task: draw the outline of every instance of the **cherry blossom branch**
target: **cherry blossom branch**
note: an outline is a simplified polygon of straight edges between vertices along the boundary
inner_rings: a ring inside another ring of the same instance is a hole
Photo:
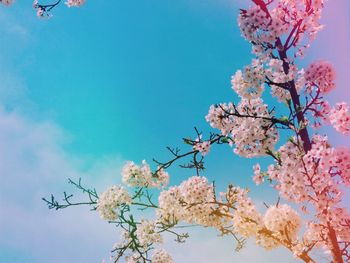
[[[288,90],[288,84],[286,83],[278,83],[274,82],[271,80],[266,76],[266,80],[265,83],[271,87],[273,84],[273,86],[277,86],[283,89]]]
[[[157,174],[161,169],[165,169],[170,167],[172,165],[179,160],[189,156],[192,156],[192,161],[188,164],[184,165],[180,165],[180,167],[185,168],[195,168],[196,170],[196,174],[199,175],[199,171],[204,169],[203,162],[203,156],[201,156],[199,160],[197,158],[200,153],[199,150],[192,150],[182,154],[179,154],[180,150],[178,148],[174,149],[170,147],[167,147],[168,151],[174,156],[173,158],[166,162],[161,162],[155,159],[152,160],[157,164],[158,164],[158,168],[155,172],[154,174]],[[227,137],[222,135],[216,134],[211,134],[209,139],[208,141],[210,145],[216,144],[220,144],[225,143],[225,140],[223,140]],[[191,145],[195,145],[196,141],[190,140],[192,139],[183,138],[183,141],[187,144]],[[196,128],[197,134],[198,136],[199,134]]]
[[[227,111],[227,110],[223,108],[220,104],[216,106],[218,106],[229,116],[234,116],[240,118],[245,118],[262,119],[266,121],[270,122],[270,127],[271,127],[276,124],[281,124],[281,125],[286,127],[289,129],[294,126],[289,120],[283,119],[278,119],[274,117],[269,117],[253,115],[249,114],[248,112],[245,114],[240,113],[234,103],[232,103],[234,110],[234,112]]]
[[[51,4],[40,4],[36,1],[34,4],[36,8],[39,8],[46,12],[49,12],[50,11],[59,4],[60,4],[61,0],[57,0],[57,1]]]
[[[293,28],[288,37],[284,45],[284,50],[286,50],[290,49],[291,45],[292,47],[298,37],[300,33],[299,34],[299,29],[303,21],[304,20],[300,19]],[[291,44],[289,46],[289,42],[293,36],[295,32],[296,31],[297,31]]]
[[[301,105],[300,101],[299,96],[296,89],[294,80],[293,80],[289,82],[288,81],[289,90],[292,100],[294,108],[297,114],[297,118],[299,123],[305,123],[305,119],[304,115],[300,111]],[[284,47],[280,38],[278,37],[276,41],[276,45],[280,60],[282,60],[283,64],[283,68],[286,75],[287,74],[289,73],[289,67],[287,54],[285,49],[283,48],[277,48],[280,47]],[[305,152],[309,151],[311,148],[311,143],[309,135],[306,127],[305,127],[301,129],[300,128],[299,134],[302,138],[305,151]],[[266,5],[264,1],[262,0],[252,0],[255,4],[259,6],[266,14],[267,17],[272,18]]]
[[[33,7],[35,9],[37,9],[37,16],[40,17],[44,17],[46,15],[48,18],[50,15],[50,11],[54,8],[61,3],[61,0],[56,0],[58,1],[51,3],[53,4],[41,4],[37,1],[39,0],[34,0]]]
[[[55,199],[54,194],[53,196],[52,194],[50,199],[42,198],[43,201],[47,204],[49,209],[55,209],[57,210],[66,208],[71,206],[75,206],[86,205],[93,206],[95,207],[91,210],[96,210],[96,206],[98,198],[98,197],[97,193],[95,189],[89,189],[85,187],[81,184],[81,178],[79,178],[78,183],[74,182],[73,180],[69,179],[69,183],[73,185],[78,189],[82,191],[83,193],[88,195],[89,201],[83,202],[75,202],[71,201],[73,194],[69,194],[69,196],[66,192],[62,193],[64,194],[64,199],[63,197],[64,204],[60,203]]]

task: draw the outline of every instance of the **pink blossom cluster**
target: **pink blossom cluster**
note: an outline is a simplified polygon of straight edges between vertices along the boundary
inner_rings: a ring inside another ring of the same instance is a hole
[[[335,149],[336,163],[337,168],[338,166],[338,172],[342,183],[347,186],[350,186],[350,149],[349,149],[345,147],[339,147]]]
[[[331,209],[327,212],[327,216],[322,220],[318,222],[312,221],[307,222],[305,231],[303,237],[303,242],[305,247],[311,245],[320,248],[326,249],[331,246],[329,239],[328,232],[328,226],[331,225],[335,232],[339,242],[350,242],[350,235],[349,228],[350,216],[346,209],[336,207]]]
[[[303,50],[309,45],[302,44],[303,36],[307,36],[309,40],[313,40],[316,36],[317,32],[322,29],[322,25],[319,22],[323,5],[323,0],[311,1],[285,0],[281,0],[273,8],[269,9],[269,12],[257,5],[252,6],[246,10],[242,10],[238,20],[242,35],[249,41],[254,44],[254,53],[263,57],[271,52],[277,39],[286,34],[291,36],[288,43],[288,46],[278,46],[279,49],[288,48],[292,46],[296,48],[295,56],[303,56]],[[295,29],[301,29],[300,32],[295,32]]]
[[[203,156],[207,155],[209,152],[211,145],[210,141],[203,141],[201,140],[201,136],[199,136],[195,141],[193,146],[193,150],[199,151],[202,155]]]
[[[0,0],[0,3],[6,6],[8,6],[14,3],[15,0]]]
[[[316,222],[310,222],[304,236],[306,244],[317,241],[320,244],[326,245],[324,242],[330,239],[325,235],[328,224],[332,226],[337,235],[348,242],[350,235],[348,230],[350,219],[349,215],[344,208],[341,207],[342,191],[338,185],[350,185],[350,149],[344,148],[331,148],[326,137],[315,135],[312,141],[312,149],[305,154],[298,146],[296,137],[291,140],[280,148],[276,154],[279,160],[276,165],[270,165],[266,174],[270,180],[277,182],[276,188],[278,189],[281,196],[291,201],[298,203],[308,202],[313,205],[316,212],[315,216]],[[256,165],[254,168],[258,182],[261,175],[260,167]],[[269,224],[264,221],[266,226],[270,229]]]
[[[280,102],[284,102],[288,99],[290,99],[290,94],[287,83],[293,80],[295,80],[296,89],[299,91],[305,86],[304,69],[298,71],[297,66],[291,62],[287,63],[289,68],[287,75],[284,71],[283,60],[272,58],[266,58],[264,59],[261,58],[257,59],[253,59],[251,65],[245,67],[244,71],[238,70],[231,78],[232,89],[243,99],[253,99],[260,98],[264,90],[264,85],[267,80],[271,89],[271,95],[277,98]]]
[[[306,155],[297,142],[299,139],[293,138],[280,148],[276,154],[280,160],[274,165],[270,165],[268,168],[267,175],[269,179],[277,182],[276,188],[279,189],[280,195],[291,201],[298,203],[305,201],[309,201],[314,202],[315,198],[315,193],[319,193],[324,192],[338,194],[339,190],[336,185],[336,179],[335,175],[345,173],[340,169],[344,169],[336,162],[339,162],[335,149],[330,147],[326,137],[314,135],[313,140],[312,148]],[[321,208],[324,204],[322,202],[314,203]],[[334,202],[336,197],[332,197]]]
[[[350,116],[349,107],[346,102],[337,103],[335,107],[332,108],[329,103],[325,100],[321,99],[316,99],[313,104],[309,106],[313,118],[313,122],[315,122],[311,125],[315,128],[319,128],[322,124],[322,123],[326,124],[330,124],[339,132],[345,135],[350,134]]]
[[[281,146],[276,154],[280,158],[281,162],[274,165],[269,165],[267,172],[267,175],[270,180],[274,180],[278,182],[276,188],[279,192],[281,196],[291,201],[298,202],[304,201],[306,198],[306,194],[307,177],[303,175],[304,169],[303,165],[301,161],[303,153],[303,149],[302,151],[292,138],[292,141],[288,141],[285,145]]]
[[[335,87],[335,71],[332,65],[329,63],[325,61],[317,61],[309,65],[305,72],[305,77],[306,83],[309,89],[313,86],[315,86],[319,89],[321,93],[327,93],[334,89]]]
[[[349,106],[344,102],[340,103],[337,103],[336,107],[331,109],[329,113],[329,120],[330,122],[337,131],[343,134],[349,134],[350,132],[350,117]]]
[[[39,6],[39,4],[38,0],[34,0],[32,5],[35,10],[36,8],[37,16],[37,17],[42,18],[44,17],[45,13],[44,9],[43,8]]]
[[[340,242],[350,242],[350,233],[349,229],[350,225],[350,215],[346,208],[342,207],[333,207],[328,211],[327,216],[323,222],[321,221],[324,225],[328,223],[331,224],[336,233],[338,238]]]
[[[156,174],[152,174],[150,167],[146,162],[147,161],[143,161],[141,166],[136,165],[133,161],[128,161],[124,166],[121,173],[122,177],[122,181],[127,185],[131,187],[157,187],[155,188],[165,187],[169,181],[169,177],[168,173],[163,170],[165,169],[159,169]]]
[[[302,33],[297,40],[296,44],[298,44],[303,40],[303,36],[307,36],[310,41],[314,40],[317,34],[323,27],[320,22],[321,15],[324,3],[324,0],[305,1],[293,0],[282,0],[278,2],[278,3],[276,8],[272,10],[272,16],[277,18],[287,23],[292,27],[296,27],[300,22],[300,26],[303,28]]]
[[[85,0],[68,0],[64,3],[69,7],[78,7],[85,3]]]
[[[306,245],[313,245],[318,248],[322,248],[326,245],[324,241],[327,240],[327,229],[324,225],[310,221],[306,223],[306,228],[303,235],[303,243]]]
[[[275,42],[277,37],[278,37],[284,33],[286,33],[289,28],[288,24],[284,23],[280,20],[273,17],[268,17],[264,10],[261,9],[260,6],[253,6],[248,9],[241,12],[241,14],[238,18],[238,23],[240,27],[242,35],[249,41],[256,43],[271,43]]]
[[[328,124],[330,123],[329,118],[329,114],[331,110],[332,109],[330,105],[326,100],[320,99],[316,99],[313,104],[309,106],[309,107],[311,111],[312,122],[310,124],[311,127],[315,129],[319,128],[324,122],[324,124]]]
[[[126,256],[125,258],[125,262],[128,263],[138,263],[138,255],[135,254],[135,255]],[[103,261],[102,263],[104,263]]]
[[[205,141],[201,142],[197,142],[193,147],[193,150],[195,150],[199,151],[202,155],[203,156],[204,156],[208,154],[210,149],[210,145],[211,145],[209,141]]]

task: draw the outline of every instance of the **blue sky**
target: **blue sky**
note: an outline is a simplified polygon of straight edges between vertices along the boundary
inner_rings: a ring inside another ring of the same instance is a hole
[[[220,0],[146,0],[132,1],[90,0],[79,9],[61,6],[54,10],[54,18],[46,20],[37,19],[30,4],[18,2],[10,8],[0,7],[0,37],[3,44],[0,53],[0,176],[3,188],[0,192],[0,261],[11,262],[99,262],[119,238],[112,228],[86,209],[73,209],[57,212],[47,210],[40,198],[53,192],[58,194],[69,187],[66,183],[68,177],[82,177],[101,191],[109,184],[118,183],[120,168],[126,160],[150,160],[155,157],[163,160],[167,158],[166,146],[181,146],[181,137],[194,136],[193,127],[197,126],[203,131],[211,131],[204,118],[211,104],[236,99],[230,87],[230,75],[250,62],[250,46],[240,35],[236,22],[239,4],[246,6],[248,1]],[[310,50],[302,65],[314,59],[329,59],[336,66],[338,88],[330,97],[331,101],[350,101],[349,83],[350,79],[349,2],[345,0],[328,1],[324,14],[325,28]],[[223,241],[209,233],[198,233],[181,249],[168,245],[177,262],[194,262],[198,257],[209,263],[218,258],[223,262],[271,262],[276,256],[283,257],[285,262],[293,262],[293,258],[282,250],[267,254],[251,245],[238,256],[233,253],[233,242]],[[246,160],[234,156],[230,148],[214,149],[207,162],[206,175],[221,186],[231,182],[256,189],[251,181],[251,166],[259,160]],[[275,200],[268,187],[262,187],[252,196],[258,200]],[[175,184],[193,174],[173,168],[171,182]],[[349,144],[344,137],[329,130],[333,144]]]

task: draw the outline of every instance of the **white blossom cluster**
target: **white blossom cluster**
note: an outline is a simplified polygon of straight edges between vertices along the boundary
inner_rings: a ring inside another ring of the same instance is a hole
[[[264,175],[261,171],[261,168],[259,164],[257,164],[253,166],[254,173],[253,180],[256,184],[257,185],[258,185],[264,182]]]
[[[240,156],[251,157],[262,156],[266,154],[266,149],[273,149],[278,139],[278,133],[276,128],[270,126],[271,122],[264,118],[270,118],[270,114],[268,111],[267,105],[263,103],[262,99],[259,98],[250,100],[242,99],[236,109],[238,112],[235,111],[232,104],[222,104],[219,106],[211,106],[208,115],[205,117],[212,127],[220,129],[221,133],[224,135],[230,134],[235,145],[234,152]]]
[[[151,262],[171,263],[173,262],[171,256],[163,249],[155,249],[151,258]],[[129,243],[132,242],[131,233],[128,231],[124,230],[121,234],[121,240],[123,240],[119,243],[116,243],[113,247],[113,249],[124,249],[129,246]],[[138,263],[142,261],[144,261],[139,253],[140,251],[135,250],[133,253],[125,255],[124,259],[126,263]],[[145,228],[142,232],[146,233],[147,231],[151,233],[153,228],[152,224],[149,224],[143,221],[144,225],[140,228]],[[137,248],[143,252],[147,250],[148,250],[147,244],[146,246],[145,244],[145,248]],[[136,232],[137,238],[138,238],[143,235],[140,232]],[[154,243],[156,242],[152,242],[150,243]],[[147,243],[146,239],[145,242]],[[143,237],[142,236],[141,241]],[[137,230],[139,229],[138,227]]]
[[[154,251],[151,260],[152,263],[173,263],[173,260],[169,253],[167,252],[163,249],[157,249],[155,250]]]
[[[147,247],[152,244],[158,243],[162,243],[162,236],[157,231],[156,227],[156,223],[157,222],[144,219],[142,219],[140,225],[137,226],[136,235],[139,242],[141,246],[146,247]]]
[[[270,206],[265,213],[263,220],[265,225],[267,229],[273,232],[278,237],[283,240],[295,240],[300,229],[301,225],[301,220],[299,216],[290,206],[286,204],[281,204],[283,205]]]
[[[154,175],[153,175],[149,165],[143,160],[141,166],[136,165],[133,161],[128,161],[124,166],[122,170],[122,181],[127,185],[131,187],[154,187],[158,188],[167,186],[169,181],[169,177],[168,173],[163,170],[165,169],[161,169]]]
[[[179,187],[171,187],[167,190],[163,190],[160,194],[158,199],[159,209],[157,210],[157,214],[160,219],[160,221],[171,224],[176,223],[184,218],[185,218],[185,211],[182,204],[180,202],[181,197],[181,193]]]
[[[97,210],[99,213],[102,219],[107,220],[115,220],[118,218],[118,214],[116,210],[120,205],[125,204],[130,204],[132,201],[131,197],[127,191],[124,187],[118,185],[114,185],[114,186],[109,187],[106,191],[101,194],[98,200],[97,206]]]
[[[128,263],[138,263],[138,256],[136,255],[129,255],[125,257],[125,262]]]
[[[207,179],[205,177],[193,176],[176,187],[172,187],[168,190],[161,192],[159,198],[159,208],[157,212],[160,222],[166,222],[175,223],[179,221],[184,221],[188,223],[196,223],[205,226],[210,226],[219,228],[223,223],[223,219],[213,213],[216,207],[214,203],[215,199],[213,185],[208,183]]]
[[[280,245],[281,247],[281,242],[277,239],[272,236],[271,235],[268,231],[266,233],[265,231],[267,230],[261,230],[261,232],[255,237],[257,245],[262,247],[267,250],[271,250],[279,247]]]
[[[267,149],[273,149],[278,139],[278,133],[276,128],[270,126],[271,122],[264,119],[264,117],[269,118],[270,116],[267,105],[263,103],[262,99],[259,98],[254,100],[242,100],[236,109],[243,115],[256,116],[258,117],[245,117],[237,119],[235,127],[231,132],[235,147],[234,152],[241,156],[250,157],[261,156],[265,155]]]
[[[288,74],[284,73],[283,61],[278,59],[270,59],[268,62],[268,66],[265,71],[266,77],[269,81],[276,84],[270,84],[271,89],[270,94],[274,97],[280,102],[284,102],[289,99],[291,99],[290,94],[288,88],[283,88],[282,86],[290,81],[295,80],[296,89],[299,90],[304,86],[303,70],[298,71],[297,67],[294,64],[288,63],[289,69]]]
[[[297,69],[295,65],[291,64],[289,64],[289,70],[288,74],[285,73],[283,67],[283,61],[279,59],[270,59],[268,65],[268,67],[265,72],[266,76],[273,82],[276,83],[286,83],[294,79],[296,75],[297,71]]]
[[[223,104],[215,105],[211,105],[209,109],[209,112],[206,117],[205,116],[207,122],[214,128],[216,128],[220,130],[222,134],[222,135],[226,136],[229,135],[234,128],[236,124],[236,119],[232,114],[236,113],[235,112],[234,108],[232,103],[227,104],[225,103],[221,103]]]
[[[255,207],[251,199],[247,195],[247,190],[236,188],[236,194],[234,198],[235,206],[235,211],[233,217],[233,224],[235,231],[244,237],[247,238],[257,235],[259,230],[263,227],[262,217]]]
[[[236,186],[233,191],[234,194],[229,198],[235,206],[235,210],[233,214],[233,225],[235,232],[239,234],[245,238],[254,237],[257,245],[258,245],[266,249],[272,249],[277,247],[281,244],[279,241],[271,236],[271,232],[266,228],[264,224],[262,215],[258,212],[253,203],[251,199],[247,195],[248,191],[240,188]],[[232,192],[232,190],[228,192]]]
[[[288,74],[285,73],[283,65],[283,60],[268,57],[264,59],[261,58],[257,59],[253,59],[251,65],[245,67],[245,71],[238,70],[232,77],[231,82],[233,90],[242,98],[247,99],[247,100],[260,98],[264,90],[264,83],[268,82],[271,88],[271,95],[277,98],[279,102],[284,102],[288,99],[291,99],[287,84],[294,79],[296,88],[299,92],[305,85],[304,69],[298,70],[297,66],[291,62],[288,62]]]
[[[247,195],[247,191],[236,187],[234,190],[234,196],[232,196],[232,202],[235,206],[235,210],[233,214],[233,227],[236,232],[245,238],[254,237],[258,245],[268,250],[273,249],[283,244],[283,242],[292,240],[296,241],[297,234],[301,225],[301,221],[296,212],[287,205],[272,206],[268,209],[263,217],[257,210],[251,200]]]
[[[259,61],[255,59],[250,66],[246,66],[244,71],[238,70],[232,77],[231,82],[233,90],[241,97],[247,99],[255,99],[260,97],[264,90],[264,85],[265,77],[263,65]]]
[[[300,202],[305,200],[306,196],[306,186],[307,182],[305,177],[302,172],[303,172],[303,168],[301,160],[303,153],[293,142],[289,141],[287,143],[280,147],[277,153],[281,161],[281,165],[278,164],[274,165],[269,165],[267,173],[270,180],[274,180],[279,183],[275,186],[279,192],[281,196],[292,201]]]

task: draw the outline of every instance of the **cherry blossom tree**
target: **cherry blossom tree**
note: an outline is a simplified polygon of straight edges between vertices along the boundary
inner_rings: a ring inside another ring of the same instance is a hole
[[[145,160],[139,165],[131,161],[127,162],[121,172],[123,185],[113,185],[101,193],[86,187],[79,181],[68,180],[71,184],[81,190],[87,201],[75,202],[72,195],[64,194],[63,202],[58,202],[54,196],[43,199],[50,208],[61,209],[78,205],[89,205],[100,214],[101,218],[121,228],[121,240],[112,249],[114,262],[123,258],[128,262],[173,262],[171,255],[161,248],[164,233],[173,234],[178,242],[184,242],[189,235],[183,232],[183,226],[197,225],[216,229],[220,234],[232,236],[238,250],[243,248],[246,239],[253,238],[259,246],[269,250],[284,246],[297,258],[305,262],[316,262],[313,254],[327,252],[329,262],[350,262],[350,215],[344,204],[343,192],[350,184],[350,149],[343,147],[332,147],[327,137],[316,133],[319,126],[330,125],[344,136],[350,134],[350,118],[349,107],[344,101],[332,106],[325,97],[335,88],[335,71],[330,63],[322,60],[313,62],[305,69],[298,67],[297,62],[303,55],[322,27],[320,20],[324,4],[324,0],[251,0],[251,6],[240,10],[238,23],[243,37],[251,43],[253,56],[251,63],[235,73],[231,80],[233,91],[240,97],[238,102],[221,103],[210,106],[206,119],[214,131],[205,138],[197,129],[194,138],[186,138],[182,140],[189,149],[186,153],[177,148],[168,148],[172,158],[164,162],[153,159],[156,167],[154,171]],[[201,175],[204,168],[204,159],[209,153],[211,148],[220,145],[232,147],[234,154],[248,158],[271,156],[271,164],[263,171],[258,163],[253,167],[254,181],[257,185],[266,184],[273,187],[280,197],[275,204],[267,205],[263,213],[259,212],[249,195],[249,191],[238,186],[229,185],[219,193],[217,187]],[[190,158],[189,162],[180,167],[193,169],[194,175],[176,186],[168,186],[169,176],[166,169],[186,158]],[[35,0],[33,6],[40,17],[45,16],[62,1],[58,1],[51,4],[44,5]],[[273,108],[263,102],[262,94],[268,92],[277,101]],[[143,218],[139,210],[149,210],[154,212],[154,220]],[[80,6],[84,0],[67,0],[67,6]],[[10,5],[13,0],[0,0],[3,5]]]

